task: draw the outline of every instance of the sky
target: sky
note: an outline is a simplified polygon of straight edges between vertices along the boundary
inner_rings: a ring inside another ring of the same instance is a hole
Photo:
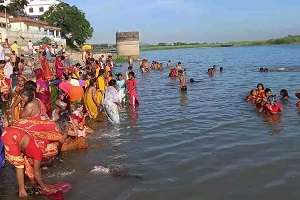
[[[291,34],[300,34],[300,0],[65,0],[68,4],[75,5],[85,12],[87,17],[94,29],[93,37],[89,41],[95,43],[115,43],[115,33],[118,31],[140,31],[140,39],[142,43],[174,42],[178,41],[183,42],[219,42],[249,40],[257,40],[275,38],[285,36]]]

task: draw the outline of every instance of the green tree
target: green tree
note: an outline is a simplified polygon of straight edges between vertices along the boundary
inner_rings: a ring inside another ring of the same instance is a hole
[[[66,37],[67,41],[67,44],[72,47],[76,47],[76,44],[81,45],[85,43],[87,39],[91,38],[93,33],[93,28],[92,28],[90,23],[89,22],[86,18],[84,13],[79,9],[75,6],[72,6],[66,3],[62,3],[53,6],[46,12],[44,14],[41,18],[41,19],[46,21],[50,24],[54,26],[60,27],[62,30],[62,35]]]
[[[11,15],[19,16],[22,15],[20,16],[25,16],[26,14],[24,9],[26,8],[24,7],[28,5],[28,0],[12,0],[6,7],[7,13]],[[3,12],[5,11],[5,7],[4,6],[0,6],[0,11]]]

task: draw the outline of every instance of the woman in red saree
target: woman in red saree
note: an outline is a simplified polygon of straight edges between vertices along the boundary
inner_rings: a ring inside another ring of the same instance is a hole
[[[17,180],[19,187],[19,198],[26,198],[28,195],[25,189],[24,172],[25,168],[25,173],[32,181],[36,182],[43,192],[47,193],[48,192],[55,192],[56,188],[53,187],[44,183],[41,176],[41,166],[40,168],[42,157],[42,153],[37,144],[34,138],[25,131],[21,129],[12,127],[6,127],[1,139],[4,145],[6,158],[16,169],[16,174]]]
[[[63,60],[65,59],[64,56],[57,56],[55,61],[56,77],[56,78],[61,79],[63,78],[64,71],[64,67]]]
[[[36,79],[37,88],[36,93],[36,97],[44,104],[46,108],[46,112],[48,116],[51,116],[51,95],[49,87],[49,85],[48,81],[44,79],[43,75],[43,71],[40,69],[38,69],[35,71]]]
[[[22,107],[24,107],[21,113],[21,117],[19,121],[15,121],[7,130],[7,134],[15,133],[15,135],[21,135],[22,138],[25,134],[29,136],[34,139],[34,143],[41,152],[42,157],[43,161],[47,161],[54,157],[58,154],[58,148],[59,142],[63,143],[65,137],[60,133],[58,128],[54,122],[49,120],[45,112],[45,108],[41,101],[35,98],[34,91],[30,90],[26,90],[21,94],[22,102]],[[25,170],[25,174],[32,180],[34,180],[34,175],[33,170],[34,164],[31,159],[27,159],[24,156]],[[6,151],[6,155],[12,162],[16,160],[19,161],[19,159],[15,158],[16,154]],[[14,134],[12,137],[15,138]],[[17,166],[16,164],[13,165]]]
[[[134,72],[129,72],[128,74],[129,80],[128,78],[127,84],[128,96],[130,105],[134,108],[138,105],[139,105],[139,102],[137,92],[137,81],[136,81]]]
[[[52,76],[52,73],[50,69],[49,63],[47,59],[46,54],[44,51],[42,55],[40,58],[40,63],[42,68],[43,74],[45,80],[51,80]]]

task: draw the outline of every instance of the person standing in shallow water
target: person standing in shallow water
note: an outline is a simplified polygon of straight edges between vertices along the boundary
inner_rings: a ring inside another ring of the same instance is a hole
[[[186,79],[185,72],[184,74],[183,70],[179,70],[178,73],[178,78],[180,82],[180,90],[184,92],[185,91],[187,91]]]
[[[133,72],[129,72],[128,75],[127,85],[129,104],[135,108],[138,104],[139,105],[138,97],[137,92],[137,82],[135,78],[135,73]]]

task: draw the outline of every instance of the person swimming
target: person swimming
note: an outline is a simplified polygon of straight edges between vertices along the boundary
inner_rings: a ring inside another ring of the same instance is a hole
[[[201,82],[201,81],[193,79],[194,78],[190,78],[190,83],[197,83]]]
[[[268,68],[260,67],[259,70],[259,72],[269,72],[269,69]]]

